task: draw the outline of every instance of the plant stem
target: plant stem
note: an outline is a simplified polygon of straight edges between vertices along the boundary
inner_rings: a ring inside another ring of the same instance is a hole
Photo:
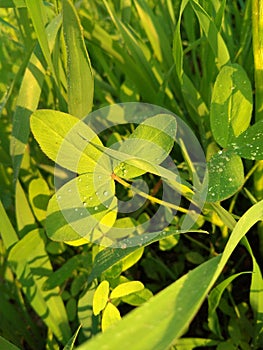
[[[255,89],[255,118],[256,122],[263,119],[263,0],[253,0],[252,3],[252,15],[253,37],[253,43],[254,65]],[[257,200],[261,200],[263,197],[263,159],[257,162],[259,165],[257,169],[254,174],[254,186],[255,196]],[[263,223],[259,221],[258,225],[259,249],[262,255],[263,253],[263,241],[262,237],[263,231]]]
[[[186,214],[188,213],[188,209],[183,208],[176,205],[163,200],[157,198],[140,190],[133,187],[133,191],[135,192],[142,197],[154,203],[159,204],[164,206],[181,212]],[[132,184],[130,184],[124,180],[120,178],[120,177],[113,173],[111,176],[112,178],[122,185],[127,188],[131,188],[132,186]]]

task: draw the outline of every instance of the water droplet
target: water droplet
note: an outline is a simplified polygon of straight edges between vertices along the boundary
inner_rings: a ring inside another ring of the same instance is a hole
[[[61,195],[58,195],[57,198],[59,200],[62,198]]]
[[[89,196],[89,200],[92,201],[93,199],[92,195],[90,198]]]
[[[233,179],[231,177],[228,179],[230,183],[231,181],[232,183]]]
[[[78,210],[78,208],[75,208],[76,213]]]
[[[101,181],[102,177],[101,174],[100,176],[99,174],[98,179],[100,179]]]
[[[218,169],[219,172],[223,172],[223,169],[221,168]]]
[[[86,207],[87,205],[87,203],[85,202],[83,202],[83,206]]]
[[[103,194],[104,196],[108,196],[108,191],[104,191]]]
[[[78,177],[78,181],[81,182],[82,181],[81,177]]]
[[[71,192],[73,191],[70,189],[68,189],[69,194]]]
[[[121,249],[126,249],[127,248],[127,244],[126,243],[122,243],[121,245]]]
[[[97,211],[98,209],[97,205],[96,207],[95,205],[94,210]]]
[[[222,154],[222,150],[221,150],[217,152],[219,153],[217,154]]]

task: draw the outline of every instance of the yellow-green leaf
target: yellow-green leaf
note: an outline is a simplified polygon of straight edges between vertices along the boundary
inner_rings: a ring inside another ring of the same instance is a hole
[[[105,280],[101,282],[97,288],[94,294],[93,301],[93,311],[94,315],[97,315],[105,308],[108,301],[109,293],[109,282]]]
[[[144,287],[143,283],[142,283],[139,281],[133,281],[129,282],[123,283],[114,288],[110,295],[111,300],[112,299],[116,298],[120,298],[128,295],[139,291],[143,289]]]
[[[111,326],[121,319],[121,317],[119,311],[116,306],[115,307],[112,303],[108,303],[103,313],[102,320],[102,330],[103,332]]]
[[[94,85],[90,59],[85,45],[81,27],[81,24],[75,8],[71,0],[63,0],[62,4],[63,8],[63,28],[66,46],[67,48],[67,66],[68,88],[68,105],[69,113],[79,118],[83,118],[91,111],[93,103],[93,99]]]

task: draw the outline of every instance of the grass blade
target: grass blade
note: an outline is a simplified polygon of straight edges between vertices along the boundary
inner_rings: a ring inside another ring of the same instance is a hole
[[[39,230],[33,230],[20,240],[12,249],[9,256],[9,262],[18,279],[22,286],[23,291],[31,305],[37,313],[61,342],[65,344],[71,336],[71,332],[69,326],[65,309],[61,298],[59,289],[55,288],[49,291],[42,291],[42,287],[47,278],[52,271],[52,267],[45,249],[44,241],[42,237],[43,233]]]
[[[69,113],[79,118],[83,118],[91,111],[93,104],[94,85],[91,65],[88,53],[86,49],[82,33],[80,21],[73,4],[70,0],[63,0],[63,26],[64,34],[67,50],[68,88],[68,105]]]
[[[23,78],[17,100],[15,113],[13,119],[13,127],[10,148],[10,153],[13,159],[14,173],[14,180],[16,180],[18,176],[22,160],[29,135],[29,118],[32,112],[35,111],[38,105],[43,83],[45,78],[46,70],[46,66],[43,55],[41,58],[41,50],[39,46],[37,46],[32,54]],[[61,24],[61,17],[57,16],[50,24],[47,29],[47,35],[49,39],[50,50],[51,52],[55,42],[56,36]]]
[[[218,68],[223,66],[230,61],[230,56],[226,45],[222,37],[213,21],[206,12],[197,1],[191,0],[191,4],[195,13],[198,18],[200,25],[203,30],[208,41],[214,53],[217,63]]]
[[[18,237],[8,217],[1,201],[0,202],[0,218],[1,216],[0,225],[0,229],[1,237],[4,243],[5,248],[8,249],[15,243],[18,241]]]
[[[37,38],[43,54],[48,65],[50,69],[54,76],[55,78],[55,73],[51,57],[50,49],[49,47],[45,26],[46,21],[45,14],[45,9],[42,1],[40,0],[31,1],[29,0],[25,0],[27,8],[30,14]]]

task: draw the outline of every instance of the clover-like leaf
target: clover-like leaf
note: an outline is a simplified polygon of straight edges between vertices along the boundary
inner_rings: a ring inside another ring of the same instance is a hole
[[[235,153],[244,158],[254,160],[263,160],[263,119],[249,128],[231,143],[228,148],[233,150]]]
[[[101,325],[103,333],[107,328],[108,328],[121,319],[121,316],[119,311],[116,306],[111,303],[108,303],[105,308],[103,314],[102,319],[102,323]]]
[[[52,160],[63,167],[79,174],[94,171],[94,169],[99,167],[101,163],[97,164],[102,154],[100,150],[92,145],[95,144],[102,145],[101,141],[94,131],[90,128],[81,120],[68,114],[57,111],[49,110],[38,110],[32,114],[30,123],[33,134],[43,152]],[[103,166],[101,166],[101,170],[110,168],[107,162],[105,157]],[[92,143],[87,142],[92,140]]]
[[[130,137],[121,144],[118,151],[131,155],[130,159],[138,157],[150,164],[159,164],[167,158],[174,144],[177,125],[176,120],[173,115],[165,114],[159,114],[147,119],[137,127]],[[121,177],[128,178],[133,178],[143,174],[145,170],[131,165],[121,161],[114,169],[115,174]]]
[[[233,195],[242,185],[244,181],[244,173],[243,164],[241,158],[237,155],[232,152],[228,151],[220,151],[210,159],[208,163],[209,185],[208,192],[206,200],[209,202],[214,202],[223,200]]]
[[[211,104],[210,119],[212,132],[216,142],[223,147],[227,147],[232,141],[249,127],[251,116],[253,103],[252,102],[252,91],[250,82],[244,69],[239,64],[233,64],[231,65],[227,65],[222,68],[219,73],[216,80],[213,92]]]
[[[115,196],[115,188],[114,181],[109,177],[104,174],[98,175],[97,179],[94,179],[94,173],[87,173],[79,176],[68,182],[57,191],[50,200],[47,212],[46,225],[47,235],[52,239],[58,241],[65,241],[74,244],[76,240],[83,238],[92,242],[97,242],[101,240],[106,232],[115,222],[117,214],[117,200]],[[83,243],[82,239],[79,243]]]
[[[143,289],[144,287],[143,283],[142,283],[139,281],[129,281],[131,282],[122,283],[118,285],[118,286],[114,288],[110,295],[111,300],[112,299],[116,298],[120,298],[131,294],[139,291]]]
[[[97,288],[94,294],[93,301],[93,311],[94,315],[97,315],[105,308],[108,301],[109,293],[109,282],[105,280],[101,282]]]

